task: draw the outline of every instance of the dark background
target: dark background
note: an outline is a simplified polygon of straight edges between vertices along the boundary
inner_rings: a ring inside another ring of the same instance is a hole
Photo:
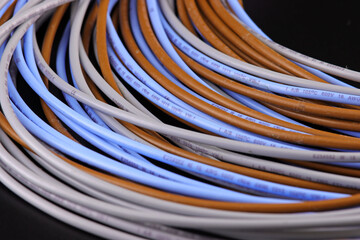
[[[245,8],[251,17],[265,33],[269,35],[272,39],[281,44],[315,58],[341,66],[360,71],[360,16],[358,12],[360,4],[358,0],[321,0],[306,1],[294,0],[290,1],[286,0],[244,0]],[[6,240],[29,239],[99,239],[88,234],[73,228],[46,215],[31,206],[7,190],[4,186],[0,184],[0,239]]]

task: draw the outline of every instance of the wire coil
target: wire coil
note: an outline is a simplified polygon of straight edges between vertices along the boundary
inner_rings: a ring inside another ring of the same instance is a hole
[[[240,1],[148,0],[95,1],[47,0],[17,0],[0,3],[0,74],[0,128],[0,179],[5,186],[31,204],[50,215],[77,228],[106,239],[325,239],[359,236],[357,207],[359,200],[359,112],[360,92],[351,81],[359,82],[360,76],[358,72],[315,60],[275,43],[258,28],[245,12]]]

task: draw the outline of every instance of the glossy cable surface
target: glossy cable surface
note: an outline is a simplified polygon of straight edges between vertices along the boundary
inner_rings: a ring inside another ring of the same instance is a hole
[[[187,233],[173,228],[197,229],[219,238],[260,238],[266,236],[276,239],[308,239],[317,234],[318,238],[359,236],[356,228],[360,221],[357,216],[359,180],[357,166],[358,158],[357,89],[334,80],[334,84],[323,84],[319,78],[332,79],[319,71],[296,65],[262,43],[263,39],[246,31],[252,27],[259,32],[245,16],[238,1],[229,1],[229,6],[222,1],[199,2],[187,0],[177,2],[181,23],[172,12],[171,1],[102,1],[98,4],[90,1],[76,1],[49,14],[51,20],[40,51],[37,37],[39,26],[46,23],[46,17],[38,17],[43,11],[52,9],[69,1],[53,1],[8,2],[1,10],[2,59],[0,63],[1,81],[1,145],[2,182],[22,197],[44,211],[63,221],[96,235],[111,239],[138,239],[142,237],[156,239],[210,239],[209,235]],[[42,110],[22,96],[21,84],[28,84],[41,99]],[[306,126],[306,122],[335,128],[329,131]],[[56,67],[50,63],[51,56],[56,56]],[[242,27],[240,19],[251,24]],[[351,74],[350,79],[357,74],[349,71],[342,75]],[[7,21],[11,15],[16,3],[14,17]],[[344,164],[339,166],[325,165],[329,163]],[[7,135],[20,145],[15,146]],[[271,230],[287,227],[281,232]],[[41,111],[45,112],[45,119],[39,115]],[[55,206],[52,202],[74,213]],[[64,181],[59,183],[52,175]],[[296,78],[291,75],[318,81]]]

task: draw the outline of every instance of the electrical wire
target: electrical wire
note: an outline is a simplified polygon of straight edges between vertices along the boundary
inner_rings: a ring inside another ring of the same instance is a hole
[[[359,236],[358,203],[359,199],[358,140],[358,120],[359,90],[322,72],[326,72],[356,81],[359,73],[309,58],[272,42],[246,14],[240,1],[204,1],[136,0],[106,1],[30,0],[26,1],[6,1],[0,5],[0,40],[1,46],[0,77],[0,146],[0,181],[22,198],[46,213],[77,228],[106,239],[277,239],[319,239],[353,237]],[[23,88],[31,88],[33,99],[27,99]],[[38,42],[44,32],[41,50]]]

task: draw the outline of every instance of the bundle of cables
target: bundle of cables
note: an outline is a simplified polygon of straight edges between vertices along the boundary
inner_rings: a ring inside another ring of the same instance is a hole
[[[107,239],[326,239],[360,236],[360,218],[357,212],[360,199],[360,153],[360,92],[353,82],[360,82],[360,73],[311,58],[275,43],[255,25],[238,0],[103,0],[99,1],[81,0],[12,0],[0,2],[0,104],[0,179],[5,186],[35,207],[57,219],[91,234]]]

